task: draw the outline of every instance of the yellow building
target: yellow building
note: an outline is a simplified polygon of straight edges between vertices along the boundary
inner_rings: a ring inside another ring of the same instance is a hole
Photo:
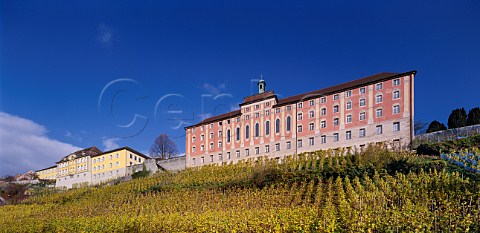
[[[131,166],[144,163],[146,159],[151,158],[128,147],[120,148],[102,153],[91,157],[92,162],[91,164],[92,184],[97,184],[105,182],[110,180],[129,175],[133,172],[129,168]]]
[[[36,172],[40,179],[47,179],[56,180],[56,187],[61,187],[70,188],[83,185],[93,185],[107,182],[111,180],[130,175],[139,169],[138,165],[144,164],[146,160],[151,158],[129,147],[125,147],[103,152],[95,146],[74,152],[64,157],[53,166]],[[149,162],[156,167],[154,159]]]
[[[55,180],[57,177],[57,166],[55,165],[41,170],[39,170],[35,172],[38,177],[38,179],[43,180]]]

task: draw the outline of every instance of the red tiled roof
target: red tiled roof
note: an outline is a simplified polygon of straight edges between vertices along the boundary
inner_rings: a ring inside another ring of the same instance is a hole
[[[103,152],[95,146],[88,148],[77,151],[72,153],[73,154],[75,154],[77,158],[88,156],[92,156],[100,154],[104,153]],[[68,157],[70,154],[64,157],[59,161],[56,163],[59,163],[63,162],[68,161]]]
[[[340,92],[357,87],[380,81],[382,80],[391,79],[402,76],[412,74],[416,74],[415,70],[404,73],[385,73],[387,72],[380,73],[370,76],[355,80],[322,89],[314,91],[293,96],[282,99],[279,100],[275,106],[281,106],[290,103],[296,102],[302,100],[306,100],[321,96],[327,95]]]
[[[190,128],[192,127],[201,125],[217,121],[233,117],[241,114],[241,110],[236,110],[234,111],[233,111],[215,116],[208,118],[194,125],[192,125],[184,128]]]
[[[257,94],[250,96],[244,98],[244,102],[240,105],[243,105],[255,102],[260,101],[274,97],[276,98],[276,96],[273,91],[268,91],[263,93]]]

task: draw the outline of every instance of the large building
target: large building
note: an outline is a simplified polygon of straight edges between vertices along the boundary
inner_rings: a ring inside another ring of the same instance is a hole
[[[263,79],[258,82],[258,93],[244,98],[239,110],[233,111],[206,119],[197,124],[185,128],[186,132],[186,166],[190,167],[225,162],[234,162],[252,157],[265,156],[273,158],[315,150],[343,147],[354,147],[361,148],[370,143],[384,142],[395,148],[408,149],[413,139],[414,105],[414,78],[416,70],[403,73],[382,73],[326,88],[281,99],[278,99],[273,91],[266,91],[266,83]]]
[[[55,180],[55,186],[70,188],[81,185],[93,185],[105,182],[122,177],[130,175],[134,170],[131,169],[132,166],[144,163],[149,157],[128,147],[124,147],[109,151],[103,152],[94,146],[89,148],[77,151],[64,157],[53,166],[48,168],[37,171],[36,173],[40,179]]]

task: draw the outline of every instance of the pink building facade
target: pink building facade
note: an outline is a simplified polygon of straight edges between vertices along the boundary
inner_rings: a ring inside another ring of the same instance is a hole
[[[408,149],[413,138],[414,106],[414,77],[417,71],[411,71],[404,73],[381,73],[334,86],[281,99],[278,99],[273,91],[266,91],[266,83],[261,79],[258,84],[258,94],[246,97],[238,110],[208,118],[197,124],[185,128],[186,132],[186,166],[190,167],[227,162],[235,162],[261,156],[276,158],[299,153],[324,149],[344,147],[354,147],[361,148],[370,143],[383,142],[396,148]]]

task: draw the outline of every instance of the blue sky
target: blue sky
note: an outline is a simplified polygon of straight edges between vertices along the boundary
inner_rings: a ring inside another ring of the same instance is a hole
[[[4,0],[0,5],[0,176],[38,169],[51,164],[71,150],[95,145],[103,150],[119,146],[128,146],[146,153],[155,138],[160,132],[170,134],[177,143],[180,153],[184,151],[183,123],[196,123],[204,117],[230,111],[255,90],[255,81],[262,73],[267,82],[267,87],[284,97],[326,87],[381,72],[399,72],[418,70],[415,94],[416,120],[446,122],[451,109],[462,107],[469,109],[479,105],[480,93],[480,2],[475,1],[169,1],[22,1]]]

